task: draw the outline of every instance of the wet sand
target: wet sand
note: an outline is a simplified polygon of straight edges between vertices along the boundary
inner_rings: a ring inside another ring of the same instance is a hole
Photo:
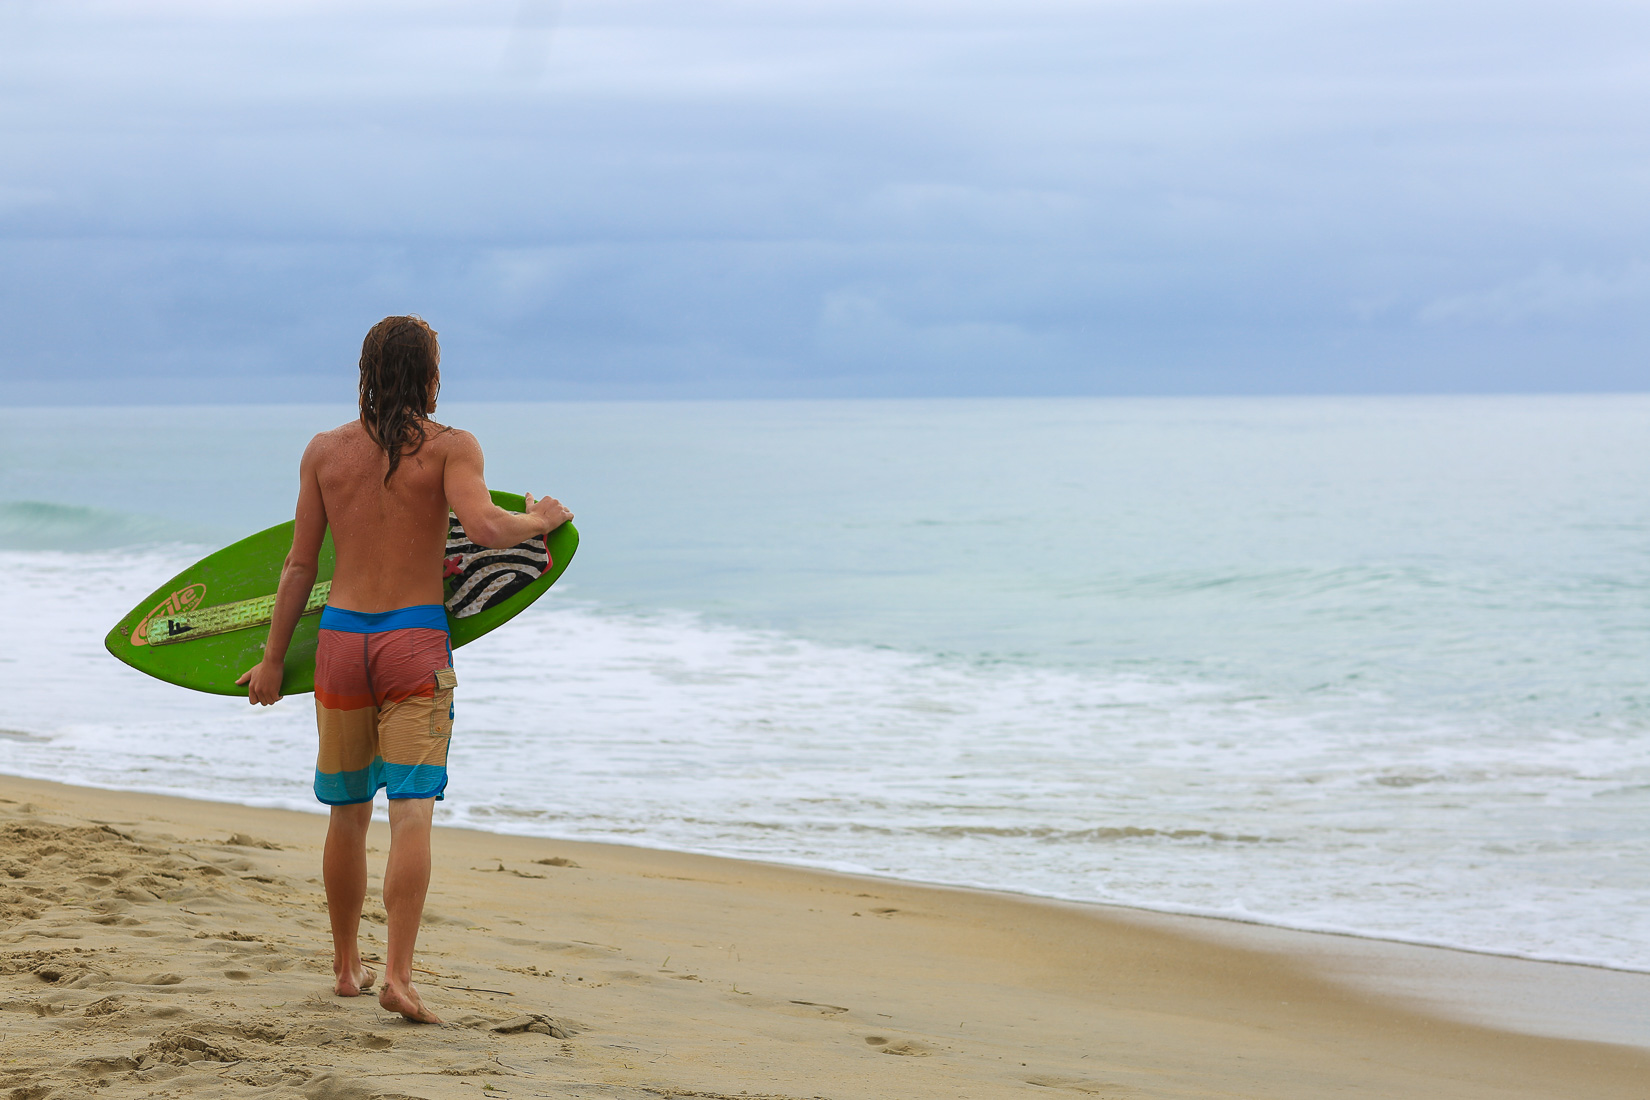
[[[0,1094],[19,1100],[70,1097],[262,1096],[311,1098],[600,1097],[886,1098],[1055,1096],[1156,1097],[1644,1097],[1650,1049],[1490,1027],[1461,1017],[1495,1020],[1504,961],[1158,915],[631,848],[438,829],[433,880],[418,961],[423,996],[450,1026],[418,1027],[382,1011],[371,997],[340,999],[330,993],[330,948],[318,867],[324,817],[0,778]],[[1643,975],[1582,974],[1579,968],[1517,963],[1520,986],[1582,1001],[1591,981],[1618,982],[1629,1001]],[[365,951],[382,956],[382,907],[368,895]],[[373,871],[381,871],[387,826],[374,825]]]

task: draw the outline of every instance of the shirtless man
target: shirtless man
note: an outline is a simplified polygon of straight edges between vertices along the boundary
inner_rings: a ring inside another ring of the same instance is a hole
[[[483,478],[483,454],[473,435],[432,422],[440,380],[437,335],[422,319],[388,316],[368,332],[360,358],[360,419],[314,437],[302,457],[293,546],[284,563],[263,659],[240,678],[252,704],[270,705],[280,699],[286,651],[316,577],[319,549],[330,526],[336,562],[329,599],[320,621],[315,698],[320,745],[314,784],[317,798],[333,807],[322,863],[334,944],[335,993],[357,997],[377,980],[361,960],[357,936],[367,884],[365,844],[376,792],[387,787],[391,842],[383,888],[388,940],[380,1006],[418,1022],[441,1023],[423,1004],[411,980],[412,959],[429,880],[433,802],[443,797],[455,682],[443,600],[443,562],[451,508],[474,544],[503,549],[551,531],[573,517],[556,499],[526,497],[527,514],[512,514],[493,504]]]

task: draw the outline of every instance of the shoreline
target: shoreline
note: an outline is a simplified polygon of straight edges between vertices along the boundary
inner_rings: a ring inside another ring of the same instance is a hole
[[[1598,999],[1600,980],[1642,1005],[1646,976],[1223,921],[657,850],[438,827],[432,888],[418,956],[428,1000],[455,1026],[423,1029],[383,1013],[370,998],[334,999],[319,873],[320,815],[0,777],[0,828],[8,838],[0,887],[0,1022],[12,1061],[0,1068],[0,1088],[96,1087],[100,1096],[152,1095],[157,1082],[221,1087],[222,1093],[339,1100],[489,1095],[663,1097],[756,1095],[799,1098],[1082,1095],[1117,1097],[1316,1097],[1352,1087],[1371,1097],[1639,1096],[1650,1073],[1650,1045],[1583,1041],[1465,1021],[1444,992],[1504,1001],[1510,989],[1551,1016]],[[369,890],[366,951],[383,950]],[[369,845],[381,849],[388,835],[376,824]]]
[[[730,852],[644,844],[606,839],[582,839],[441,823],[438,818],[435,828],[536,841],[620,848],[846,876],[884,883],[983,893],[1032,901],[1074,905],[1121,913],[1133,913],[1236,925],[1291,934],[1340,938],[1547,966],[1574,967],[1650,978],[1650,969],[1582,957],[1548,956],[1499,950],[1445,941],[1403,937],[1342,927],[1319,927],[1190,907],[1083,898],[996,885],[915,878],[858,868],[847,868],[800,860],[795,862]],[[224,801],[220,798],[129,787],[100,786],[94,783],[60,784],[81,789],[324,817],[327,809],[322,804],[282,805]],[[56,784],[55,780],[0,771],[0,782],[10,779]],[[375,806],[375,824],[386,823],[381,796]],[[1650,1026],[1646,1027],[1643,1045],[1650,1046]]]

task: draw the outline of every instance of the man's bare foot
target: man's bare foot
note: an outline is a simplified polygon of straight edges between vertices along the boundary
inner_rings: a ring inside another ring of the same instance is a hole
[[[423,1005],[416,991],[410,983],[404,987],[391,984],[387,981],[379,994],[378,1001],[381,1007],[387,1011],[399,1013],[410,1021],[422,1023],[440,1024],[444,1022]]]
[[[338,975],[335,980],[335,995],[342,997],[353,997],[369,991],[378,977],[371,968],[359,966],[355,975]]]

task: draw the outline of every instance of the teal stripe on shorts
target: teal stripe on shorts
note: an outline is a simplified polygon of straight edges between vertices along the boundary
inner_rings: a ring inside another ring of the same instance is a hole
[[[315,771],[314,791],[318,800],[327,805],[349,805],[373,801],[379,789],[390,788],[395,799],[433,798],[443,800],[448,778],[446,767],[437,765],[403,765],[387,763],[379,756],[368,768],[332,774]]]
[[[316,770],[314,780],[314,792],[318,800],[327,805],[348,805],[372,801],[378,790],[387,785],[386,765],[381,757],[376,757],[367,768],[337,773],[326,773]]]

